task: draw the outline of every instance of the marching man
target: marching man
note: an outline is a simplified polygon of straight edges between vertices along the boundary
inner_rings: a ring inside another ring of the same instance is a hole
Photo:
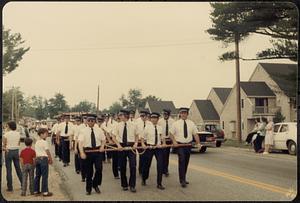
[[[170,109],[163,109],[163,118],[160,119],[158,123],[162,128],[162,135],[165,139],[167,145],[172,144],[172,140],[171,142],[169,131],[175,120],[170,117],[171,111]],[[169,163],[170,147],[167,147],[163,149],[163,166],[163,173],[167,178],[169,175],[169,170],[168,172]]]
[[[124,191],[128,190],[128,182],[126,174],[127,156],[129,160],[130,177],[129,180],[130,191],[132,192],[136,192],[135,185],[136,187],[136,155],[133,151],[129,150],[120,151],[125,147],[131,147],[136,148],[138,144],[138,132],[137,127],[134,123],[129,121],[129,111],[125,110],[120,110],[119,114],[121,122],[117,123],[113,131],[113,141],[117,144],[119,151],[120,149],[119,156],[119,162],[121,177],[121,187],[122,185]]]
[[[166,189],[162,186],[163,164],[163,149],[161,148],[158,148],[154,149],[146,149],[144,159],[145,163],[143,164],[142,173],[142,185],[146,186],[146,180],[148,179],[149,175],[149,171],[150,169],[153,156],[155,156],[157,164],[157,188],[162,190]],[[142,141],[142,145],[143,147],[148,146],[154,146],[158,147],[162,145],[162,142],[164,146],[165,144],[165,140],[162,136],[162,127],[158,125],[158,122],[160,114],[155,112],[154,112],[150,114],[151,121],[152,123],[146,126],[143,132]],[[146,144],[145,145],[144,140],[146,140]]]
[[[70,121],[70,115],[65,114],[63,117],[64,117],[64,122],[60,123],[57,129],[57,136],[58,142],[61,146],[61,151],[62,149],[61,156],[62,160],[64,165],[62,166],[66,167],[70,162],[70,150],[72,147],[71,142],[72,144],[72,140],[74,133],[74,126]]]
[[[96,193],[100,193],[99,187],[102,182],[102,161],[104,154],[104,148],[106,140],[104,133],[100,128],[95,126],[96,119],[96,115],[90,113],[87,117],[88,128],[87,127],[80,131],[79,138],[78,136],[79,143],[80,157],[84,160],[86,176],[86,195],[91,195],[92,186],[95,189]],[[86,150],[100,150],[96,152],[86,152]],[[95,168],[95,174],[94,171],[94,166]]]
[[[200,142],[199,138],[197,134],[197,128],[193,121],[187,119],[189,109],[183,107],[179,109],[180,119],[176,121],[175,121],[170,130],[170,136],[174,145],[181,144],[191,144],[194,136],[197,146],[200,147]],[[178,159],[179,179],[180,183],[183,188],[185,188],[188,183],[189,185],[189,183],[186,179],[186,175],[188,167],[191,150],[191,146],[183,146],[177,148]]]

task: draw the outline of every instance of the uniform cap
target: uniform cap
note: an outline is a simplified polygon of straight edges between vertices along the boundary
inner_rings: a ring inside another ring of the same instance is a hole
[[[129,115],[130,113],[128,110],[124,109],[123,109],[119,111],[119,114],[122,114]]]
[[[171,111],[170,109],[163,109],[163,113],[166,114],[170,115]]]
[[[152,112],[150,116],[152,118],[159,118],[160,116],[160,114],[156,112]]]
[[[182,107],[179,109],[179,113],[184,112],[189,112],[189,108],[183,107]]]

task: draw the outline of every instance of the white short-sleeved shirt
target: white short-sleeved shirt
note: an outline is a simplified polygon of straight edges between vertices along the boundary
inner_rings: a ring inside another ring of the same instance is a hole
[[[175,121],[173,118],[169,117],[168,120],[166,120],[163,118],[161,118],[158,122],[158,126],[159,124],[162,128],[162,134],[165,138],[169,138],[169,133],[172,126]],[[168,121],[168,133],[166,133],[166,124]]]
[[[148,124],[143,131],[142,136],[146,141],[146,143],[151,145],[155,145],[155,126],[151,123],[152,124]],[[157,131],[157,142],[158,140],[157,144],[161,145],[162,142],[161,141],[162,135],[161,137],[162,133],[162,127],[158,125],[156,125]]]
[[[49,150],[49,146],[47,141],[43,139],[38,139],[40,140],[36,141],[35,145],[35,149],[36,155],[37,157],[42,156],[48,156],[46,152],[46,150]]]
[[[92,147],[91,140],[91,134],[92,132],[91,127],[84,127],[80,132],[78,139],[79,142],[83,144],[81,145],[84,147]],[[95,135],[96,143],[96,147],[99,147],[101,144],[101,142],[106,140],[106,138],[104,134],[104,131],[100,128],[95,126],[94,124],[93,130]]]
[[[79,125],[74,125],[74,133],[73,140],[77,140],[79,136],[80,132],[80,131],[82,128],[81,124]]]
[[[185,122],[186,120],[188,134],[187,138],[184,138],[184,120],[182,119],[178,119],[180,120],[175,121],[172,126],[170,130],[170,133],[174,135],[175,140],[178,142],[184,143],[188,143],[192,142],[193,138],[193,134],[195,134],[199,131],[198,130],[196,126],[193,121],[186,119]]]
[[[57,129],[57,132],[60,132],[60,136],[63,137],[67,137],[73,135],[74,135],[74,125],[70,122],[68,122],[68,132],[66,135],[65,132],[66,122],[61,122],[63,123],[60,123]]]
[[[11,131],[6,132],[3,136],[4,137],[7,139],[7,147],[5,148],[10,149],[19,149],[20,145],[19,147],[20,138],[21,136],[19,132],[15,130],[16,131],[9,130]]]
[[[57,132],[57,128],[58,130],[59,123],[55,123],[52,128],[52,130],[51,128],[52,133],[56,134]]]
[[[106,132],[110,134],[111,134],[112,130],[113,124],[110,123],[112,122],[107,121],[109,122],[103,122],[100,127]]]
[[[139,139],[141,139],[143,132],[143,131],[147,125],[151,125],[152,123],[149,121],[148,120],[144,121],[141,119],[139,121],[138,119],[135,123],[137,126],[139,137]]]
[[[127,128],[127,142],[135,142],[135,135],[139,134],[138,133],[138,129],[136,124],[132,122],[128,122],[128,121],[126,122]],[[112,131],[112,134],[117,137],[116,138],[119,143],[123,143],[122,138],[123,140],[123,133],[125,125],[125,122],[121,121],[122,122],[117,123],[114,127]]]

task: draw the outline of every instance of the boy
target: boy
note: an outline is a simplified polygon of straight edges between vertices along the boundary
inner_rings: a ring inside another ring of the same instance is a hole
[[[35,152],[31,147],[33,142],[31,138],[27,137],[24,142],[25,142],[26,148],[21,151],[20,155],[20,159],[22,170],[22,189],[21,196],[25,196],[26,195],[27,183],[27,179],[29,173],[29,182],[30,194],[33,195],[34,193],[34,169],[36,153]]]
[[[48,129],[42,128],[38,129],[38,134],[40,138],[41,139],[37,141],[35,145],[36,155],[36,175],[34,181],[34,194],[37,195],[41,194],[40,189],[40,179],[42,176],[42,190],[43,196],[50,196],[54,195],[52,193],[48,191],[48,178],[49,164],[52,164],[52,158],[49,150],[48,141],[47,143],[46,139],[48,136]]]

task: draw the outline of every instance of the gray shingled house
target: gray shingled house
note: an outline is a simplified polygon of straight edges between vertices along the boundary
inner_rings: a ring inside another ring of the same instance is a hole
[[[220,122],[220,118],[218,113],[213,104],[211,100],[193,100],[193,101],[190,107],[189,115],[189,119],[191,119],[196,125],[202,129],[202,127],[206,124],[219,124]]]
[[[148,100],[146,103],[144,108],[141,109],[148,109],[150,113],[155,112],[162,113],[163,109],[170,109],[171,111],[171,118],[172,116],[175,120],[177,117],[178,113],[178,109],[176,109],[174,104],[173,101],[158,101]],[[140,108],[139,107],[136,111],[135,116],[136,118],[139,117],[139,112]]]
[[[210,100],[218,113],[220,116],[221,110],[222,110],[225,103],[232,88],[227,88],[216,87],[212,88],[207,98],[207,100]]]
[[[264,82],[241,82],[241,117],[242,139],[244,140],[249,132],[251,132],[254,127],[254,122],[255,118],[260,117],[274,116],[276,111],[281,110],[276,104],[276,96],[269,86]],[[226,137],[230,139],[236,139],[236,118],[237,114],[236,107],[236,86],[234,86],[231,91],[225,103],[220,115],[220,124],[224,131]]]
[[[298,64],[291,64],[269,63],[259,63],[255,69],[249,80],[250,81],[263,81],[272,89],[276,96],[276,105],[281,107],[281,112],[285,117],[287,122],[293,121],[297,121],[297,108],[296,103],[297,81],[296,83],[297,70]]]

